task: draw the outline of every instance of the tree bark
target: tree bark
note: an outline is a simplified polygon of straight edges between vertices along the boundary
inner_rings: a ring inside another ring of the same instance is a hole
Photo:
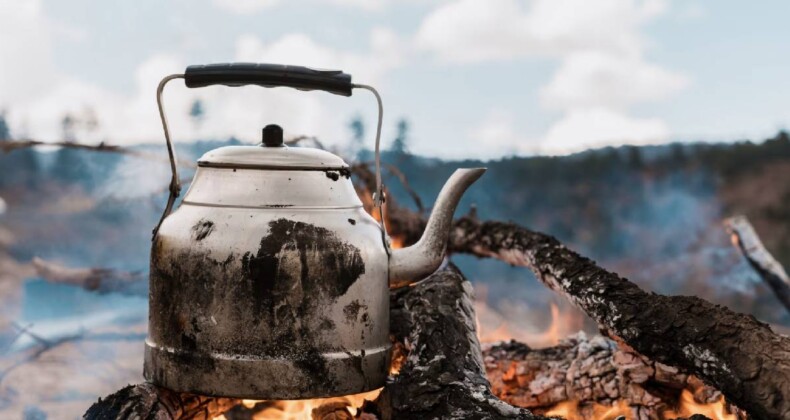
[[[697,403],[703,404],[717,402],[724,397],[720,392],[702,383],[699,379],[675,368],[651,361],[643,356],[622,349],[612,341],[598,335],[589,339],[583,332],[565,339],[556,346],[542,349],[532,349],[527,345],[513,341],[501,343],[484,348],[483,352],[488,378],[491,382],[493,393],[508,403],[540,412],[561,403],[577,402],[577,410],[588,418],[597,418],[617,404],[620,413],[636,420],[650,420],[663,418],[662,413],[675,408],[683,392],[689,392]],[[737,412],[734,407],[730,410],[745,419],[745,413]]]
[[[725,227],[732,236],[734,245],[740,250],[749,263],[773,291],[775,295],[788,311],[790,311],[790,278],[784,268],[770,253],[765,247],[748,219],[744,216],[737,216],[724,220]]]
[[[456,222],[450,236],[449,251],[468,253],[482,257],[494,257],[511,264],[530,268],[542,283],[566,297],[598,323],[600,329],[626,348],[630,348],[654,361],[677,367],[694,374],[721,391],[727,399],[757,419],[790,418],[790,338],[774,333],[769,326],[748,315],[740,314],[696,297],[684,296],[665,296],[646,292],[627,280],[598,266],[592,261],[568,249],[553,237],[532,231],[511,223],[479,222],[470,218],[462,218]]]
[[[538,419],[543,417],[533,415],[525,409],[509,405],[492,394],[486,375],[482,356],[476,332],[471,285],[453,265],[441,269],[416,285],[395,290],[391,294],[391,331],[396,341],[406,344],[408,355],[399,373],[385,387],[376,404],[379,410],[378,415],[383,419],[422,418],[495,419]]]
[[[180,419],[210,420],[239,404],[240,400],[228,398],[216,398],[176,392],[150,384],[146,383],[135,385],[130,385],[92,405],[84,415],[84,419],[90,420],[129,419],[165,420]]]

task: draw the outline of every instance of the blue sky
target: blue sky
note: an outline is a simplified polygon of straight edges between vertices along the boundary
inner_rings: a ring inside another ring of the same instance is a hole
[[[232,61],[278,62],[344,69],[358,81],[380,86],[385,102],[385,140],[390,139],[398,117],[411,121],[411,150],[430,156],[494,158],[510,154],[561,154],[604,145],[660,143],[677,140],[721,141],[769,136],[790,122],[790,24],[790,2],[776,0],[749,4],[735,1],[625,0],[193,0],[114,2],[94,0],[0,0],[0,104],[16,134],[56,141],[61,137],[60,121],[67,112],[82,121],[95,120],[99,126],[82,125],[77,128],[79,140],[125,144],[162,141],[153,95],[158,79],[189,64]],[[165,93],[175,136],[178,141],[233,136],[255,142],[263,124],[280,123],[290,135],[318,135],[325,143],[339,145],[349,138],[348,121],[359,114],[373,125],[374,99],[362,91],[350,98],[282,89],[233,89],[219,87],[191,90],[175,84]],[[198,124],[187,116],[188,107],[196,98],[205,102],[206,118]]]

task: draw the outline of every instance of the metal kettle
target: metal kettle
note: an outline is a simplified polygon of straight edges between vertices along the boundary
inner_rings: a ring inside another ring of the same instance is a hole
[[[389,284],[393,281],[417,281],[434,271],[442,262],[454,209],[465,191],[486,169],[457,169],[442,189],[421,240],[408,248],[392,249],[383,226],[365,212],[353,187],[348,165],[339,157],[324,150],[283,146],[283,129],[273,125],[265,127],[261,146],[228,146],[209,151],[200,158],[193,180],[179,208],[170,214],[180,188],[173,149],[162,104],[162,91],[169,80],[183,78],[187,87],[260,85],[266,87],[286,86],[302,90],[319,90],[350,97],[353,88],[369,89],[377,97],[379,113],[375,152],[377,189],[373,202],[380,209],[382,196],[379,166],[379,145],[383,107],[379,95],[372,87],[352,83],[347,73],[281,65],[234,63],[191,66],[182,74],[166,76],[158,86],[157,97],[173,173],[167,207],[154,234],[151,253],[149,330],[145,345],[144,377],[150,382],[181,392],[254,399],[300,399],[360,393],[384,386],[389,364]]]

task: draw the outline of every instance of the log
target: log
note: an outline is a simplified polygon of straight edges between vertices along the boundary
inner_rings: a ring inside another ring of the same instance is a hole
[[[102,294],[107,293],[119,293],[129,295],[146,296],[148,291],[147,274],[139,272],[128,272],[100,267],[78,268],[67,267],[60,264],[44,260],[38,257],[34,257],[31,262],[37,273],[41,278],[51,283],[66,284],[79,287]]]
[[[491,382],[493,393],[506,402],[542,413],[560,403],[576,402],[578,411],[586,418],[600,418],[604,412],[614,416],[612,405],[617,404],[618,414],[637,420],[659,419],[670,410],[675,408],[683,393],[688,393],[697,404],[718,403],[723,397],[720,392],[706,385],[695,377],[672,367],[648,360],[644,357],[619,347],[612,341],[601,336],[588,337],[581,332],[562,340],[557,346],[541,349],[533,349],[524,344],[513,341],[486,346],[483,351],[488,378]],[[737,412],[733,407],[730,411],[745,420],[745,413]]]
[[[744,216],[737,216],[724,220],[725,227],[732,237],[734,245],[740,250],[751,266],[760,276],[765,283],[771,288],[775,295],[788,311],[790,311],[790,278],[782,266],[765,247],[748,219]]]
[[[126,419],[140,419],[161,420],[184,419],[209,420],[220,415],[229,409],[239,404],[240,400],[228,398],[216,398],[176,392],[149,384],[145,383],[136,385],[130,385],[107,397],[99,400],[88,409],[84,416],[85,419],[93,420]]]
[[[721,391],[730,402],[745,410],[755,419],[790,418],[790,338],[774,333],[769,326],[748,315],[740,314],[696,297],[686,296],[665,296],[646,292],[631,282],[598,266],[592,261],[572,251],[551,236],[529,230],[511,223],[495,222],[480,222],[471,218],[462,218],[456,222],[450,236],[449,250],[485,257],[494,257],[511,264],[530,268],[544,285],[563,295],[597,322],[602,332],[617,341],[623,348],[630,349],[654,361],[680,368],[698,377]]]
[[[391,331],[396,341],[403,343],[408,351],[408,355],[398,374],[388,382],[375,404],[378,408],[376,415],[385,420],[407,418],[510,419],[538,419],[543,417],[533,415],[528,410],[507,404],[493,395],[486,375],[481,351],[476,332],[471,285],[454,266],[449,265],[415,285],[394,290],[391,294]]]

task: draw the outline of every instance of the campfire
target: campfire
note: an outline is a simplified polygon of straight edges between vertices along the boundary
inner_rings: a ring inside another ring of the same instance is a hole
[[[725,401],[722,394],[691,375],[685,375],[667,366],[650,362],[626,350],[621,350],[615,343],[598,335],[590,339],[581,331],[584,326],[583,314],[569,306],[556,302],[550,303],[550,321],[543,331],[533,331],[511,321],[528,317],[521,306],[504,301],[492,306],[487,303],[487,288],[482,284],[475,291],[474,311],[477,337],[482,346],[487,378],[491,383],[493,395],[514,406],[527,408],[534,414],[571,420],[624,419],[675,419],[701,415],[713,420],[733,420],[746,419],[746,414]],[[365,410],[365,404],[377,400],[381,393],[380,389],[365,393],[340,397],[286,401],[264,401],[242,400],[240,405],[227,415],[218,415],[215,420],[228,420],[239,417],[263,420],[288,420],[378,418]],[[409,351],[403,343],[396,341],[389,375],[397,377]],[[390,238],[394,248],[401,248],[407,240],[401,235],[394,235]],[[367,207],[372,208],[372,202],[364,191],[360,195]],[[388,225],[392,224],[389,207],[385,207],[383,213]],[[370,212],[376,220],[381,221],[378,212]]]
[[[544,418],[589,419],[746,419],[745,407],[753,418],[775,418],[785,407],[761,390],[785,391],[781,376],[786,365],[775,359],[788,340],[751,318],[695,298],[652,295],[564,247],[554,239],[509,223],[479,222],[473,215],[455,221],[448,250],[498,259],[534,270],[538,280],[573,303],[573,307],[554,302],[548,312],[551,320],[542,331],[531,331],[517,320],[528,317],[513,306],[486,303],[486,289],[479,287],[476,294],[458,269],[449,263],[422,282],[390,291],[390,331],[394,346],[387,386],[367,393],[333,398],[290,401],[252,401],[181,394],[148,384],[127,387],[99,402],[86,413],[86,418],[100,418],[105,410],[149,415],[165,408],[172,417],[226,419],[290,419],[497,418],[540,419]],[[421,215],[395,206],[390,198],[384,215],[395,246],[411,243],[425,222]],[[757,357],[765,373],[747,389],[728,382],[727,375],[749,375],[739,360]],[[583,325],[582,312],[588,315],[604,335],[589,336],[579,330]],[[739,395],[738,408],[723,395]],[[355,169],[365,184],[365,167]],[[759,345],[761,350],[733,342],[738,342]],[[726,353],[716,352],[717,346],[727,346]]]

